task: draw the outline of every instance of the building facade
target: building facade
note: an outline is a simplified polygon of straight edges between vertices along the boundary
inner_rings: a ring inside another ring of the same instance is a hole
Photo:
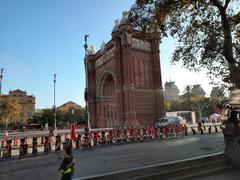
[[[35,112],[35,97],[31,95],[27,95],[26,91],[24,91],[17,89],[12,91],[10,90],[8,95],[5,96],[8,97],[16,98],[18,102],[21,107],[21,109],[18,117],[17,117],[13,119],[13,123],[27,123],[27,121],[32,119],[33,115]]]
[[[205,92],[203,88],[202,88],[200,84],[195,84],[197,85],[193,85],[193,88],[191,90],[192,95],[195,96],[203,96],[204,97],[206,93]]]
[[[144,125],[153,125],[159,117],[165,115],[163,97],[163,92],[160,65],[159,48],[160,38],[159,34],[156,36],[148,34],[144,39],[142,33],[133,29],[132,25],[128,23],[128,20],[125,12],[120,22],[116,20],[116,24],[112,32],[112,38],[108,43],[104,43],[96,54],[93,48],[90,49],[86,60],[87,64],[89,112],[90,112],[90,123],[91,127],[95,128]]]
[[[176,87],[175,82],[169,81],[171,82],[166,82],[164,86],[164,100],[171,101],[178,101],[179,99],[179,90],[177,86]]]

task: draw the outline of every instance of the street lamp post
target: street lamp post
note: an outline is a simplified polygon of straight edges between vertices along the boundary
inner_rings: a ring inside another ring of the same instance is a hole
[[[0,106],[2,103],[1,97],[2,89],[2,85],[3,71],[5,69],[1,68],[0,81]],[[6,130],[7,128],[7,120],[6,122]],[[0,114],[1,112],[1,107],[0,109]]]
[[[55,134],[57,131],[57,123],[56,120],[57,122],[56,117],[56,102],[55,104],[56,100],[56,74],[54,74],[54,82],[53,80],[54,84],[54,122]]]
[[[2,83],[3,73],[4,69],[2,67],[1,69],[0,82],[0,95],[2,92]]]
[[[84,67],[85,65],[85,87],[86,85],[84,94],[85,104],[85,131],[88,132],[89,128],[89,121],[88,106],[88,74],[87,70],[88,72],[87,61],[87,52],[88,48],[87,39],[89,36],[88,34],[84,34],[84,38],[85,44],[83,45],[85,50]]]

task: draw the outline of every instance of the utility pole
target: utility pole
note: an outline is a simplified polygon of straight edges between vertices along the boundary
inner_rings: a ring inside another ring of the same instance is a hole
[[[0,81],[0,94],[2,94],[2,84],[3,74],[4,68],[1,68]]]
[[[87,39],[89,36],[88,34],[84,34],[84,38],[85,44],[83,45],[85,50],[84,67],[85,65],[85,90],[84,94],[85,102],[85,132],[88,132],[89,130],[89,119],[88,104],[88,74],[87,70],[88,72],[87,61],[87,52],[88,48]]]
[[[56,117],[56,75],[58,74],[54,74],[54,82],[53,80],[54,84],[54,124],[55,132],[57,135],[56,131],[57,133],[57,124],[56,120],[57,122]]]

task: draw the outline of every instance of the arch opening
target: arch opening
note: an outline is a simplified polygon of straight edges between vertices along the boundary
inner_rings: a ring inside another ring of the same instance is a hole
[[[111,127],[115,127],[116,125],[116,113],[115,115],[116,109],[116,92],[115,81],[113,75],[109,73],[106,73],[103,77],[101,81],[100,88],[101,106],[103,117],[106,121],[106,127],[110,128]]]

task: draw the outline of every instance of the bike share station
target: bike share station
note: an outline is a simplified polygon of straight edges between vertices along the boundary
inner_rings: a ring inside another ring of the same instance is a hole
[[[189,127],[181,125],[173,125],[165,127],[140,126],[136,127],[131,126],[127,127],[95,129],[91,129],[84,131],[79,129],[75,129],[75,124],[72,124],[68,133],[59,133],[55,136],[45,135],[30,137],[18,137],[6,136],[0,140],[0,160],[14,159],[16,158],[20,159],[28,157],[35,157],[41,154],[48,154],[53,152],[60,153],[60,152],[64,146],[63,144],[69,144],[73,148],[77,150],[89,150],[94,148],[109,147],[107,146],[128,144],[145,142],[168,139],[182,138],[191,134],[193,135],[197,135],[215,133],[221,132],[222,128],[220,124],[214,124],[205,129],[201,128],[197,130],[197,125],[193,127]],[[214,132],[209,131],[210,128],[216,128]]]

